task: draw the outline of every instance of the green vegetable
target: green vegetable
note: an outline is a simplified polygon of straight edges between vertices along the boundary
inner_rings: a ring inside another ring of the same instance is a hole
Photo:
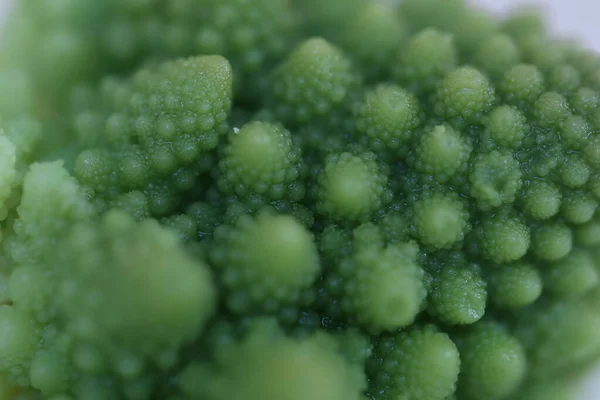
[[[458,120],[460,124],[476,122],[481,116],[489,111],[495,99],[495,93],[487,78],[479,71],[471,67],[459,67],[445,76],[440,82],[437,88],[436,95],[436,101],[434,105],[434,112],[438,115],[452,121]]]
[[[522,307],[533,303],[540,297],[543,286],[542,279],[538,270],[533,266],[523,262],[513,264],[503,265],[490,271],[489,284],[492,299],[497,306],[502,308],[515,307]]]
[[[234,227],[221,225],[214,232],[215,248],[212,252],[212,262],[219,268],[224,288],[230,293],[226,301],[231,312],[240,312],[262,308],[271,311],[282,303],[294,304],[299,302],[299,296],[301,291],[310,287],[320,273],[319,258],[312,234],[291,216],[262,213],[255,217],[241,216]]]
[[[559,211],[562,198],[562,192],[554,183],[543,180],[534,180],[523,190],[523,208],[526,213],[533,218],[539,220],[543,220],[551,218],[556,215]]]
[[[445,125],[438,125],[421,133],[415,152],[415,168],[420,172],[433,176],[436,181],[446,183],[454,178],[467,172],[468,162],[470,156],[473,149],[469,140],[457,130]]]
[[[358,82],[358,77],[353,70],[352,63],[340,48],[319,37],[315,37],[302,42],[282,63],[274,73],[273,80],[271,105],[276,116],[286,123],[290,123],[294,127],[298,124],[306,123],[314,119],[323,118],[331,111],[343,106],[352,89]]]
[[[545,87],[545,79],[540,70],[535,65],[527,64],[519,64],[505,72],[502,80],[499,85],[499,91],[502,97],[502,100],[508,104],[516,106],[523,110],[527,110],[531,108],[533,104],[543,92]]]
[[[441,264],[438,271],[433,272],[433,281],[431,285],[428,312],[446,324],[457,325],[464,325],[473,324],[485,315],[487,295],[486,283],[476,265],[445,265]]]
[[[367,369],[373,382],[370,391],[372,397],[384,399],[394,399],[399,397],[413,400],[420,399],[445,399],[454,392],[461,364],[460,355],[454,343],[447,334],[439,331],[434,326],[429,325],[421,327],[415,327],[407,331],[401,332],[394,336],[382,336],[375,345],[373,355],[367,364]]]
[[[446,74],[456,68],[458,62],[455,45],[450,35],[433,28],[426,28],[412,37],[404,46],[400,46],[396,60],[392,65],[394,76],[397,81],[408,89],[417,93],[428,92],[435,88],[438,81]]]
[[[360,364],[345,359],[339,343],[333,338],[324,333],[318,333],[308,338],[296,339],[285,337],[273,320],[262,321],[257,319],[248,330],[241,342],[220,344],[213,350],[214,360],[207,364],[194,363],[182,371],[181,380],[182,391],[190,398],[200,398],[229,399],[236,398],[277,400],[286,397],[300,400],[309,398],[327,400],[360,399],[360,391],[366,387],[366,380]]]
[[[450,192],[449,194],[431,194],[427,193],[414,204],[413,215],[413,223],[415,227],[416,233],[421,243],[434,249],[441,249],[450,248],[462,241],[467,230],[469,215],[463,203],[455,193]]]
[[[266,123],[256,122],[251,122],[230,134],[228,141],[228,145],[223,149],[224,155],[219,164],[222,176],[218,182],[220,189],[227,193],[234,193],[240,196],[245,197],[254,193],[275,200],[285,197],[289,185],[295,182],[301,171],[300,147],[294,146],[290,132],[281,127]]]
[[[510,36],[503,34],[496,34],[482,43],[474,56],[475,64],[492,77],[497,78],[501,77],[504,72],[518,63],[520,59],[519,49]]]
[[[493,399],[505,398],[517,388],[526,375],[527,361],[524,350],[520,342],[498,325],[484,321],[457,339],[459,351],[461,355],[461,373],[459,377],[458,388],[459,396],[468,399],[488,398]]]
[[[366,93],[365,97],[356,114],[356,128],[359,134],[368,141],[368,146],[375,151],[381,152],[386,150],[399,151],[411,141],[415,129],[420,123],[418,102],[414,95],[399,86],[393,85],[381,85]]]
[[[399,3],[370,0],[33,0],[17,2],[5,25],[0,46],[0,298],[0,398],[10,400],[532,400],[570,400],[579,374],[600,357],[600,57],[575,43],[551,38],[539,13],[522,9],[501,19],[462,0],[405,0]]]
[[[500,214],[489,217],[484,219],[481,226],[481,246],[484,258],[495,263],[505,263],[519,260],[526,254],[529,249],[531,241],[530,230],[525,224],[516,218],[509,216],[505,217]]]
[[[573,247],[573,230],[563,223],[559,222],[538,224],[533,228],[532,235],[532,252],[539,261],[552,261],[561,259],[570,253]]]
[[[388,176],[377,163],[376,155],[370,152],[357,155],[345,152],[338,155],[331,155],[325,160],[325,164],[318,178],[318,188],[316,193],[317,201],[317,211],[324,216],[337,220],[362,221],[366,220],[386,204],[391,196],[388,186]]]
[[[487,132],[494,145],[511,148],[517,148],[521,146],[524,138],[529,132],[529,127],[525,116],[517,108],[505,105],[495,108],[489,115],[486,124]]]

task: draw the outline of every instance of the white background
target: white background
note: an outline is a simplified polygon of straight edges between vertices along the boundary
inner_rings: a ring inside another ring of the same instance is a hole
[[[576,38],[590,48],[600,52],[600,0],[471,0],[473,3],[502,14],[508,10],[517,6],[527,4],[540,6],[545,10],[549,24],[554,33],[558,36]],[[584,383],[580,400],[600,400],[600,366],[597,373],[592,373]],[[0,16],[5,15],[5,11],[10,0],[0,0]]]

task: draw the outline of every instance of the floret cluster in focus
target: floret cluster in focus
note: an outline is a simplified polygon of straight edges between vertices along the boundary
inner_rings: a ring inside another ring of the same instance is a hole
[[[461,0],[405,0],[397,3],[362,0],[19,0],[6,22],[0,49],[0,400],[572,400],[578,377],[600,354],[600,57],[574,42],[551,38],[538,11],[517,10],[502,20]]]

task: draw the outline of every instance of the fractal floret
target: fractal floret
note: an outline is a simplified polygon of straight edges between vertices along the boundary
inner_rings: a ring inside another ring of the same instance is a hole
[[[0,296],[0,400],[573,400],[582,374],[600,358],[600,57],[575,42],[553,38],[538,11],[518,9],[502,18],[468,5],[466,0],[32,0],[14,2],[0,38]]]

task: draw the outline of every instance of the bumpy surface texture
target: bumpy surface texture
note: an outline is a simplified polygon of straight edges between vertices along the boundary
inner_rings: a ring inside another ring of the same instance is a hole
[[[460,0],[136,0],[19,0],[0,41],[0,306],[0,400],[571,400],[579,374],[600,357],[600,59],[575,43],[551,38],[540,15],[525,9],[499,19]]]

